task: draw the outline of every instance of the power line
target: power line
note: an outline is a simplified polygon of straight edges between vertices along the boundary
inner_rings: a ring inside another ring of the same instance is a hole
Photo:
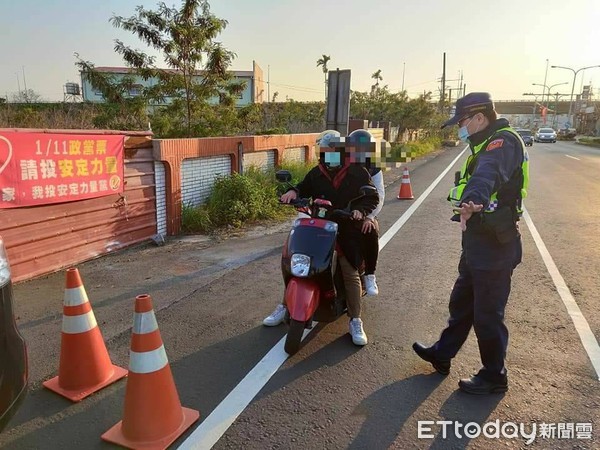
[[[263,79],[258,79],[259,82],[261,82],[277,86],[308,93],[321,93],[321,91],[322,90],[309,87],[299,86],[273,82],[270,82]]]

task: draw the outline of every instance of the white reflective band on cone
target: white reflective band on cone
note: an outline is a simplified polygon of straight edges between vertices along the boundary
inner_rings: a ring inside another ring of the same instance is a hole
[[[83,286],[75,288],[71,288],[65,289],[64,300],[64,306],[77,306],[85,303],[89,301],[85,290]]]
[[[146,352],[138,352],[130,351],[130,355],[129,370],[132,372],[142,374],[155,372],[161,369],[167,365],[168,361],[164,347],[162,344],[158,349]]]
[[[148,312],[140,313],[134,313],[134,318],[133,333],[140,334],[147,334],[155,331],[159,328],[153,311]]]
[[[80,315],[74,316],[69,316],[63,315],[62,332],[69,334],[75,334],[87,332],[95,328],[97,324],[93,311],[89,311],[88,313]]]

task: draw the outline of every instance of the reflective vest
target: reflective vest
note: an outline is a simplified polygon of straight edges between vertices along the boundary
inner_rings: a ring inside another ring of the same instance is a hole
[[[521,216],[523,207],[522,201],[527,195],[527,190],[529,182],[529,156],[521,136],[510,127],[506,127],[498,130],[487,139],[480,144],[471,149],[472,154],[466,160],[460,172],[460,178],[455,182],[455,186],[450,191],[448,198],[453,208],[459,208],[461,203],[463,192],[467,183],[475,169],[478,157],[480,156],[481,152],[493,138],[497,137],[497,133],[501,131],[505,131],[509,132],[515,136],[520,144],[523,152],[523,161],[520,169],[514,173],[506,184],[500,187],[500,190],[504,189],[506,185],[513,184],[519,184],[515,187],[517,192],[515,196],[515,205],[517,213]],[[488,206],[484,211],[486,213],[493,213],[498,207],[498,192],[494,192],[490,198]]]

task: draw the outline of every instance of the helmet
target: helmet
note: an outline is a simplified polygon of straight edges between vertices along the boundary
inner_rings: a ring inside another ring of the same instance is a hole
[[[344,164],[344,153],[343,146],[340,148],[340,143],[342,142],[341,133],[335,130],[325,130],[317,138],[316,143],[320,150],[319,152],[320,160],[327,169],[332,170],[336,170]]]
[[[349,152],[352,154],[351,158],[358,163],[364,164],[368,167],[376,152],[375,151],[376,140],[370,132],[364,129],[358,129],[349,134],[346,140],[346,144]]]
[[[325,130],[317,137],[316,144],[320,147],[329,147],[329,144],[333,141],[338,141],[341,136],[341,133],[335,130]]]
[[[376,141],[370,132],[364,129],[357,129],[350,133],[348,137],[350,142],[357,144],[365,144]]]

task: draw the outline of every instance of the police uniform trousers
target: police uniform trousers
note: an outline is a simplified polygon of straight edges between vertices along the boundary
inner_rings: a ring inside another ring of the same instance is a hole
[[[435,357],[441,360],[450,360],[456,355],[467,338],[471,328],[474,328],[478,342],[483,367],[477,375],[492,382],[504,382],[506,378],[506,370],[504,363],[508,342],[508,331],[504,323],[504,314],[511,287],[511,277],[516,264],[494,270],[487,270],[475,269],[469,265],[463,250],[458,267],[459,273],[450,296],[449,307],[450,316],[447,327],[443,331],[438,342],[434,345]]]

